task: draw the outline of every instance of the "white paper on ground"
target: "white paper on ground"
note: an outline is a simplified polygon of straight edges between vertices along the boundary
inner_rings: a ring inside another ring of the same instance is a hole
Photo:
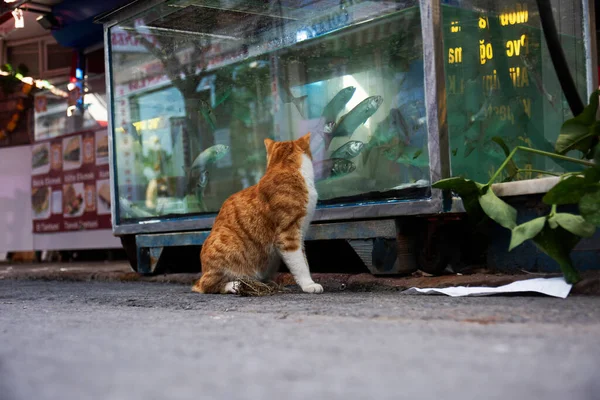
[[[463,286],[444,288],[418,288],[414,287],[401,292],[404,294],[444,294],[452,297],[473,296],[483,296],[495,294],[531,292],[541,293],[550,296],[566,299],[573,285],[567,283],[562,276],[554,278],[538,278],[518,281],[499,287],[467,287]]]

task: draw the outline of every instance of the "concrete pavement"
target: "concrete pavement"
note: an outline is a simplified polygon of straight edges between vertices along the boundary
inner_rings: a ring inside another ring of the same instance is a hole
[[[451,298],[439,296],[410,296],[388,291],[326,293],[322,295],[286,294],[257,298],[201,295],[190,292],[188,286],[137,282],[50,282],[0,279],[0,396],[1,400],[90,399],[372,399],[573,399],[599,399],[600,390],[600,296],[573,296],[565,300],[534,296],[471,298]]]
[[[4,264],[0,264],[0,280],[78,281],[133,282],[173,283],[185,285],[191,285],[200,277],[200,273],[176,273],[160,274],[153,276],[142,276],[131,271],[127,262],[84,262],[62,263]],[[519,280],[540,277],[558,276],[555,274],[541,274],[524,273],[516,275],[496,273],[488,270],[480,269],[468,274],[452,274],[440,276],[429,276],[418,273],[408,276],[376,276],[366,273],[353,274],[335,273],[312,273],[314,280],[324,286],[326,291],[347,291],[402,290],[413,287],[485,286],[495,287],[507,284]],[[571,294],[600,295],[600,271],[587,271],[582,274],[583,280],[572,288]],[[295,285],[292,276],[288,273],[281,273],[276,280],[282,285]]]

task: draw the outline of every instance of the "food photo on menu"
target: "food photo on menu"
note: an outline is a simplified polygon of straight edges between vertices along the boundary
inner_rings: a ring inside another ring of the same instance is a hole
[[[35,175],[48,173],[50,166],[50,156],[49,143],[42,143],[42,144],[35,146],[32,152],[32,166],[33,174]]]
[[[39,188],[33,188],[31,197],[32,205],[32,210],[34,215],[34,219],[45,219],[49,217],[50,213],[50,199],[51,187],[41,187]]]
[[[63,186],[63,213],[64,217],[77,217],[82,215],[84,210],[84,204],[83,206],[84,196],[84,190],[83,183],[75,183],[73,184],[67,184]]]
[[[111,204],[111,200],[110,187],[109,180],[98,180],[97,183],[97,192],[96,190],[98,201],[97,200],[98,209],[98,214],[110,214]]]
[[[104,131],[96,135],[96,156],[97,164],[103,164],[108,162],[108,134]]]
[[[63,151],[64,169],[73,169],[81,167],[81,137],[80,135],[72,137],[63,139]]]

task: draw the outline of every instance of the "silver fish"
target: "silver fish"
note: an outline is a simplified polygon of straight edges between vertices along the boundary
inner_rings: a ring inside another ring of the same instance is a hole
[[[329,147],[332,139],[331,133],[335,127],[335,122],[327,122],[323,127],[322,131],[323,135],[315,135],[311,137],[311,144],[313,141],[317,142],[311,150],[313,154],[313,159],[317,160],[321,160],[323,155]],[[317,136],[319,137],[317,140]]]
[[[218,144],[206,149],[199,154],[194,161],[190,169],[195,169],[204,170],[208,164],[214,163],[222,158],[226,155],[229,150],[229,146]]]
[[[470,117],[469,122],[469,128],[473,123],[477,121],[483,120],[488,117],[487,116],[488,109],[490,106],[492,101],[493,91],[491,88],[490,91],[484,102],[478,112]]]
[[[407,134],[403,126],[407,126],[407,125],[403,118],[399,109],[393,107],[385,119],[378,124],[373,135],[367,145],[367,149],[371,149],[375,147],[386,145],[395,139],[400,137],[400,133],[403,132]]]
[[[314,172],[315,176],[315,181],[323,180],[324,179],[343,176],[348,174],[352,172],[356,169],[356,165],[352,161],[344,159],[338,158],[336,159],[329,159],[313,163]]]
[[[208,180],[207,169],[208,165],[212,164],[224,157],[229,150],[229,146],[219,144],[210,147],[201,152],[196,158],[192,164],[191,168],[182,167],[188,180],[188,191],[194,186],[192,177],[198,173],[198,183],[196,186],[206,187]]]
[[[140,142],[139,143],[141,146],[142,144],[142,136],[137,130],[133,124],[134,123],[129,123],[127,128],[126,129],[127,133],[131,135],[134,141]]]
[[[350,136],[354,131],[377,111],[383,102],[383,98],[380,96],[372,96],[364,100],[349,112],[343,116],[335,127],[331,135],[334,137],[341,136]]]
[[[210,125],[213,130],[215,130],[217,122],[216,117],[212,108],[208,103],[203,100],[200,100],[200,111],[209,125]]]
[[[402,152],[403,154],[398,158],[396,160],[397,163],[402,164],[418,167],[428,167],[429,163],[427,157],[421,157],[423,150],[418,148],[410,147],[405,147]]]
[[[203,198],[204,198],[204,194],[206,187],[199,183],[195,189],[195,195],[199,203],[200,208],[202,211],[206,211],[206,209]],[[206,181],[207,185],[208,181]]]
[[[131,202],[125,198],[119,197],[120,213],[123,215],[127,215],[134,218],[141,218],[154,217],[154,215],[136,206]]]
[[[339,91],[330,101],[325,107],[322,112],[322,116],[325,120],[326,125],[328,123],[335,122],[338,114],[342,111],[357,89],[353,86],[349,86]]]
[[[335,122],[329,122],[324,125],[323,132],[324,134],[329,135],[332,133],[335,127]]]
[[[206,170],[202,170],[200,173],[200,177],[199,179],[198,186],[204,188],[207,186],[208,182],[208,171]]]
[[[364,142],[351,140],[340,147],[331,154],[331,158],[336,158],[345,159],[349,160],[359,155],[365,146]]]
[[[307,97],[307,95],[295,97],[291,91],[289,82],[286,79],[282,78],[280,88],[279,95],[283,103],[293,103],[296,107],[302,118],[305,118],[304,111],[304,103]]]
[[[548,92],[543,84],[542,80],[539,76],[535,71],[534,67],[531,61],[528,57],[523,54],[522,53],[520,57],[527,68],[529,73],[533,78],[535,84],[539,92],[543,94],[554,109],[555,107],[556,98]]]
[[[331,172],[331,177],[337,177],[346,175],[351,173],[356,170],[356,165],[352,161],[341,159],[335,159]]]

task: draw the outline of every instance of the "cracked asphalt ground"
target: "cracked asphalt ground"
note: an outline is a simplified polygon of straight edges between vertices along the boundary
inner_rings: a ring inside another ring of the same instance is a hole
[[[395,292],[302,294],[290,293],[260,298],[191,294],[189,286],[151,283],[76,283],[17,281],[0,281],[0,400],[87,399],[401,399],[600,399],[600,297],[571,297],[565,300],[542,297],[514,297],[451,298],[439,296],[408,296]]]

